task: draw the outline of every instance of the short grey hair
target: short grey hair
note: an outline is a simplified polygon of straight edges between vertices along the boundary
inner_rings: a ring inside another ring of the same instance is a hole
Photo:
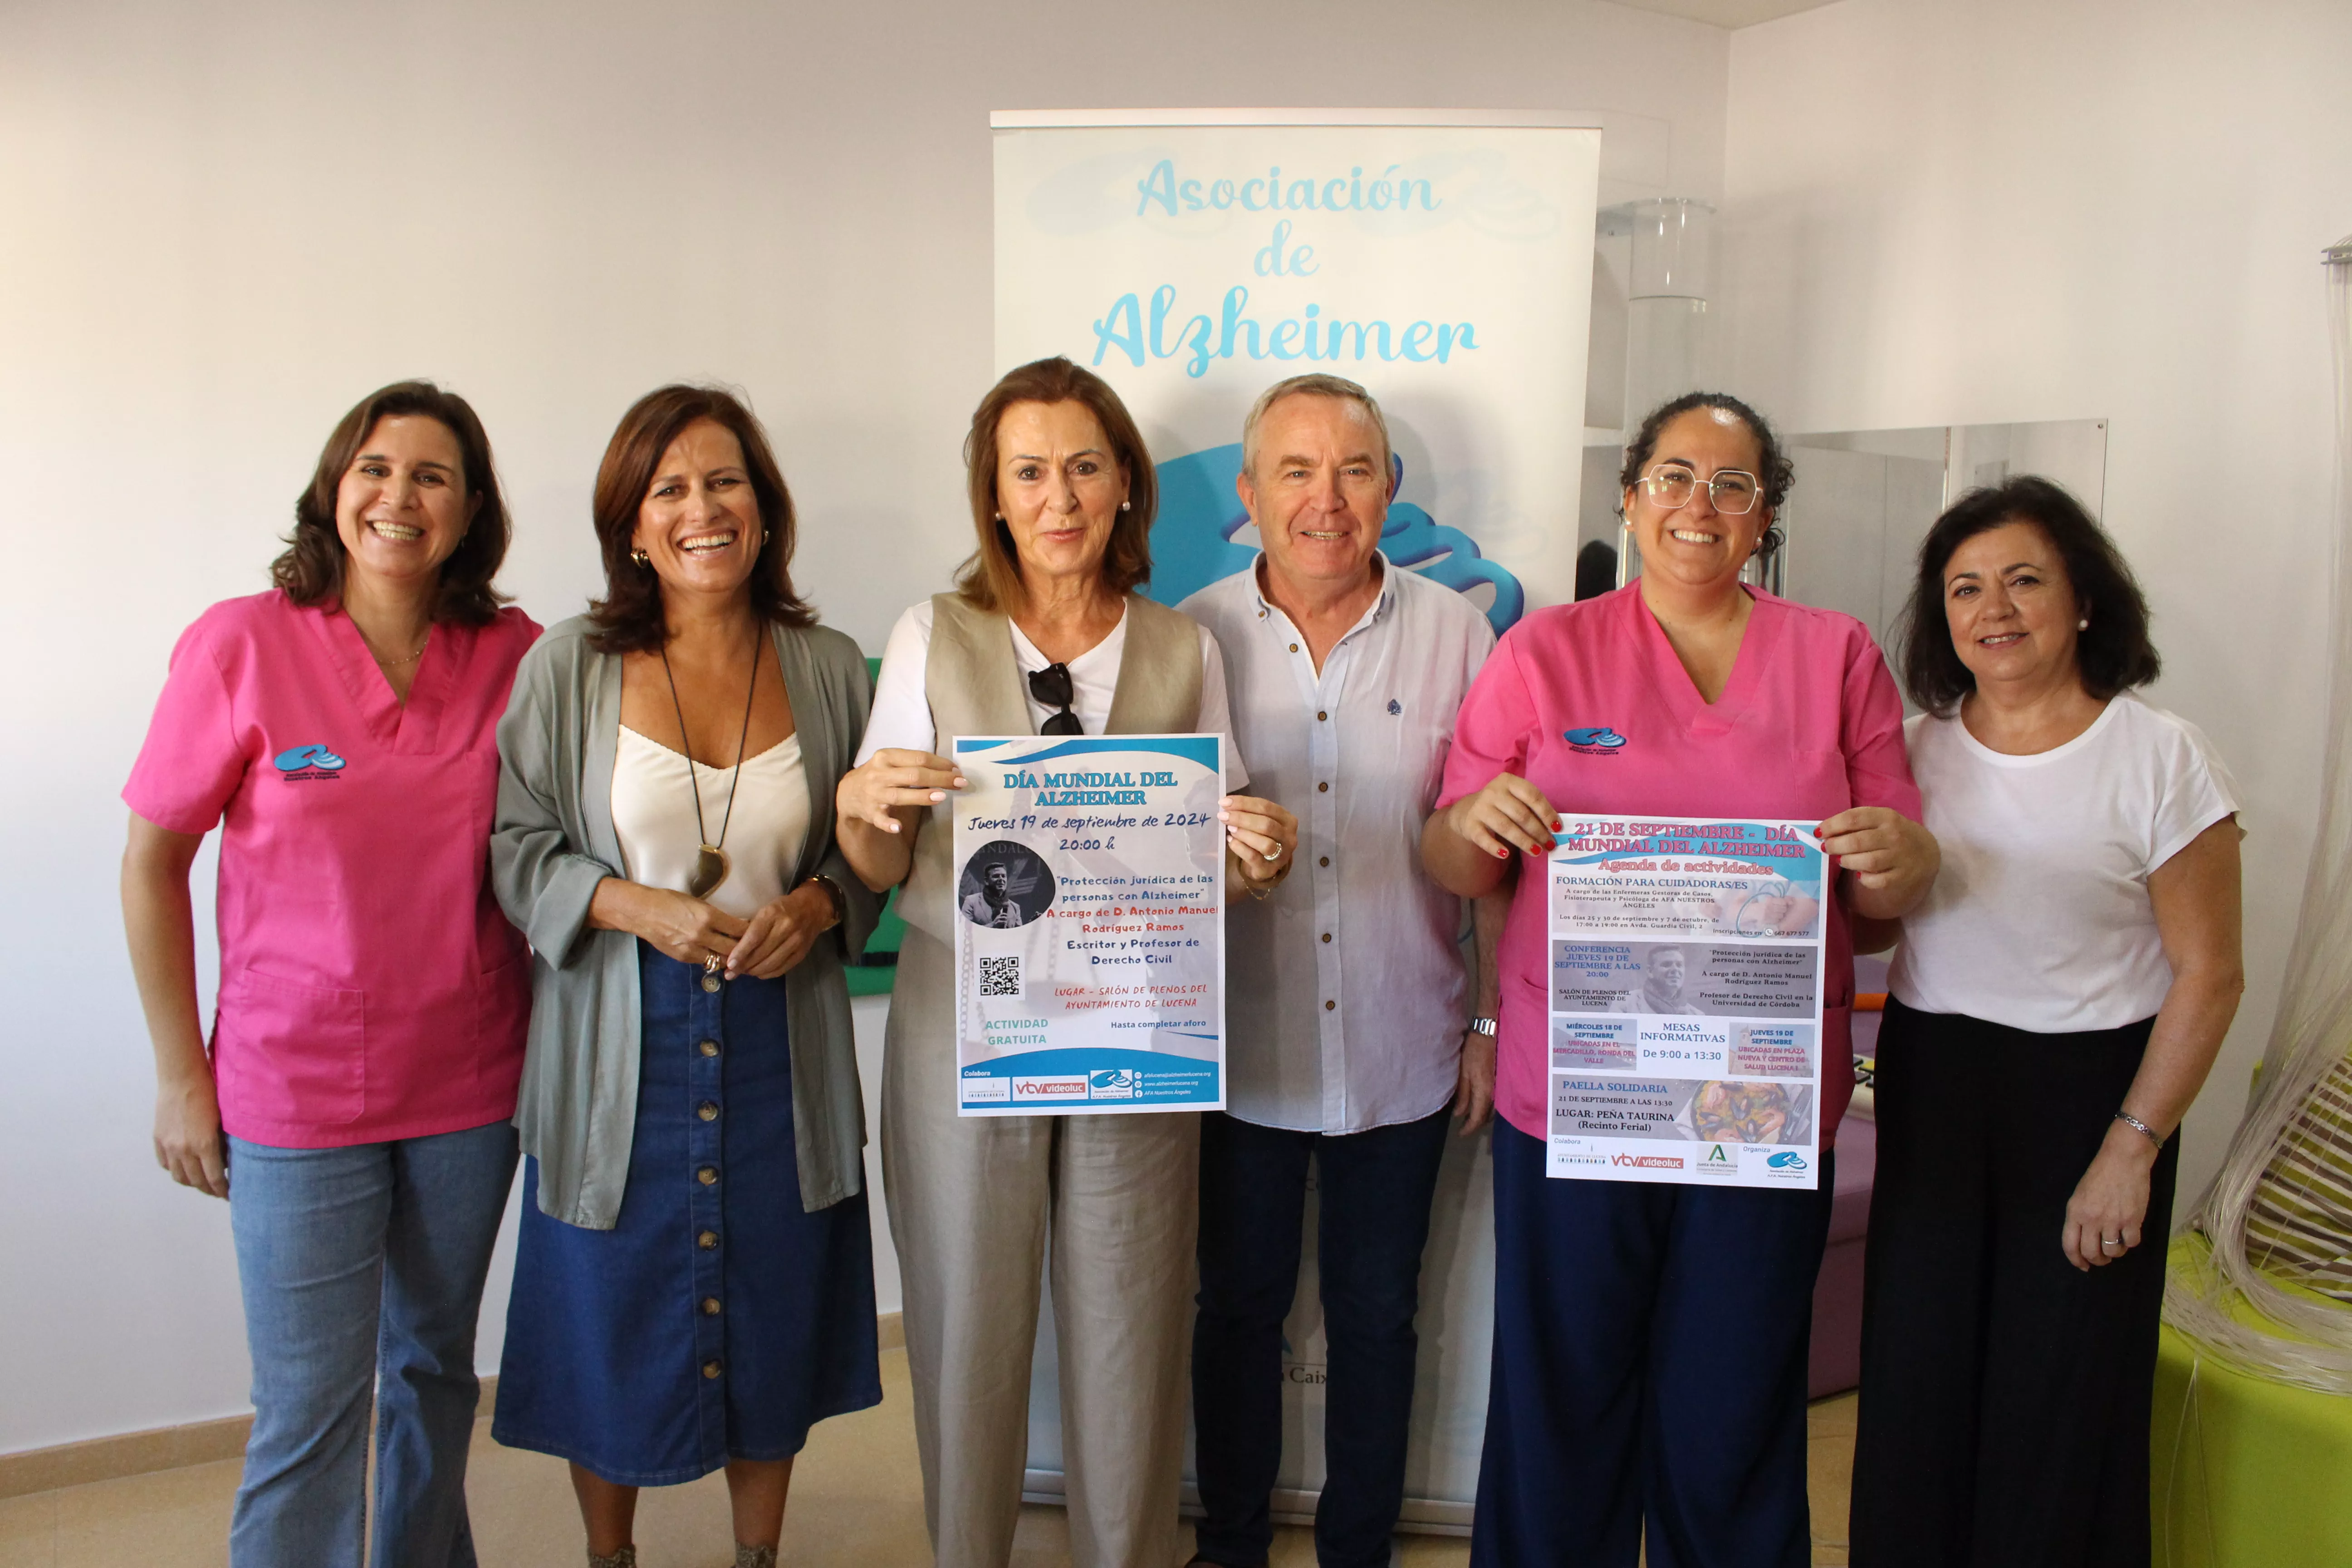
[[[1380,437],[1384,483],[1392,466],[1392,448],[1385,417],[1374,397],[1361,384],[1329,374],[1311,373],[1287,378],[1267,388],[1254,403],[1245,418],[1243,432],[1243,468],[1254,477],[1261,422],[1275,404],[1293,395],[1319,395],[1354,402],[1361,408]]]

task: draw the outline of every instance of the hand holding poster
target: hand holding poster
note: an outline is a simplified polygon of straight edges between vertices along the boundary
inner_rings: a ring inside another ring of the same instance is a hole
[[[1809,822],[1612,818],[1571,819],[1549,858],[1550,1019],[1549,1174],[1558,1177],[1814,1188],[1817,1180],[1825,861]]]
[[[958,1113],[968,1116],[1223,1109],[1223,1047],[1222,741],[1217,735],[1064,737],[956,737],[952,755],[970,784],[955,801]]]

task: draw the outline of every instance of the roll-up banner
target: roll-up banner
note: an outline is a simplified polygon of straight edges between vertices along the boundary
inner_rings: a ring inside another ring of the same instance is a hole
[[[1257,394],[1285,377],[1321,371],[1363,384],[1381,404],[1392,433],[1394,495],[1381,543],[1391,562],[1466,594],[1501,632],[1532,607],[1572,600],[1600,135],[1597,115],[1438,110],[1213,110],[998,111],[993,125],[996,369],[1060,353],[1103,374],[1132,411],[1153,454],[1160,487],[1150,595],[1168,605],[1251,563],[1256,540],[1235,490],[1243,419]],[[1407,1528],[1465,1529],[1475,1492],[1490,1348],[1492,1244],[1485,1139],[1456,1141],[1444,1168],[1423,1279],[1420,1369],[1405,1517]],[[1300,1293],[1285,1337],[1285,1458],[1276,1501],[1279,1516],[1308,1514],[1322,1483],[1324,1350],[1310,1197]],[[1048,1316],[1034,1365],[1028,1493],[1042,1501],[1062,1494],[1057,1379]]]

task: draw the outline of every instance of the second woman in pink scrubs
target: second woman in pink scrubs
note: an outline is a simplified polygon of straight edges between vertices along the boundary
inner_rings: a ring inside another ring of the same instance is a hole
[[[1518,878],[1503,945],[1494,1151],[1496,1255],[1495,1358],[1472,1554],[1474,1564],[1634,1566],[1645,1544],[1653,1568],[1801,1568],[1810,1561],[1804,1404],[1811,1290],[1823,1249],[1832,1187],[1829,1145],[1852,1089],[1851,1074],[1824,1073],[1820,1187],[1812,1193],[1546,1178],[1548,1014],[1543,864],[1559,812],[1819,820],[1824,849],[1843,860],[1831,925],[1822,1062],[1848,1059],[1853,919],[1895,919],[1924,897],[1938,864],[1904,754],[1901,703],[1881,655],[1860,622],[1742,586],[1740,570],[1762,548],[1793,472],[1764,420],[1731,396],[1694,393],[1655,411],[1629,447],[1622,499],[1643,563],[1635,584],[1589,601],[1532,612],[1505,637],[1466,698],[1423,850],[1431,873],[1459,896],[1477,897]]]

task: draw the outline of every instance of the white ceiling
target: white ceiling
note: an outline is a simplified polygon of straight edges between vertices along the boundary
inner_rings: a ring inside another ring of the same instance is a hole
[[[1834,0],[1613,0],[1618,4],[1651,12],[1679,16],[1727,28],[1738,28],[1775,19],[1831,4]]]

